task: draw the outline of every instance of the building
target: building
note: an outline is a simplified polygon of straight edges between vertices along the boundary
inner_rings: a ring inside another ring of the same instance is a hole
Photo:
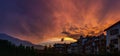
[[[118,22],[114,24],[106,29],[105,29],[107,36],[106,34],[107,39],[106,43],[107,42],[106,44],[108,48],[108,51],[110,51],[111,44],[113,47],[111,48],[115,47],[114,48],[120,51],[120,21],[118,21]]]
[[[54,48],[57,53],[67,53],[67,49],[69,44],[54,44]]]
[[[93,44],[92,43],[93,46],[93,50],[94,54],[97,54],[103,51],[106,51],[106,36],[103,34],[100,35],[96,37],[93,37],[93,42],[92,40]]]
[[[106,49],[106,36],[103,34],[102,34],[98,36],[88,36],[84,37],[82,36],[77,40],[78,41],[73,43],[67,44],[54,44],[54,48],[56,52],[60,53],[64,53],[75,54],[100,54],[98,53],[102,50],[105,51]]]
[[[85,53],[85,47],[87,46],[85,46],[88,40],[89,39],[82,36],[79,36],[81,37],[77,40],[78,46],[79,49],[78,49],[80,53]]]
[[[71,43],[68,48],[67,51],[69,53],[79,54],[79,50],[78,46],[79,48],[78,43],[74,42],[76,43]]]

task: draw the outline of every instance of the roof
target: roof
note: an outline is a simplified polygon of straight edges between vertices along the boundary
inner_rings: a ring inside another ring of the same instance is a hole
[[[72,43],[71,46],[77,46],[79,44],[76,43]]]
[[[120,24],[120,21],[117,22],[106,29],[103,31],[106,31],[111,28],[115,26],[116,25]]]

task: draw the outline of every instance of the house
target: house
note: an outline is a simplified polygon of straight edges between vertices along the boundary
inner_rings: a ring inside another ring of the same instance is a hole
[[[83,44],[82,42],[82,44],[83,52],[89,54],[97,54],[102,50],[100,49],[104,49],[105,51],[106,45],[106,36],[103,34],[98,35],[100,36],[89,36],[83,39],[82,37]]]
[[[67,53],[67,49],[69,44],[63,44],[57,43],[59,44],[55,44],[53,45],[56,52],[61,53]]]
[[[85,47],[87,46],[85,46],[88,40],[89,39],[82,36],[79,36],[81,37],[77,40],[78,46],[79,49],[78,49],[80,53],[85,53]]]
[[[106,36],[103,34],[100,35],[96,37],[92,37],[94,38],[93,42],[94,44],[93,43],[93,48],[94,54],[98,54],[99,52],[107,50],[106,49]]]
[[[105,29],[107,36],[106,34],[107,40],[106,41],[107,43],[106,44],[108,48],[108,49],[112,46],[110,45],[114,46],[111,48],[115,47],[114,48],[120,51],[120,21],[118,21],[118,22],[114,24],[106,29]],[[109,49],[108,51],[110,51]]]
[[[78,43],[74,42],[76,43],[71,43],[68,48],[67,51],[69,53],[79,54],[79,50],[78,46],[79,48]]]

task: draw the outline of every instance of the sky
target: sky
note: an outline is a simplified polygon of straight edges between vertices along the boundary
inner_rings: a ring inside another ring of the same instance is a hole
[[[6,33],[16,37],[17,38],[29,41],[33,43],[38,44],[46,42],[58,41],[62,38],[66,37],[67,36],[71,38],[77,38],[81,35],[96,35],[104,31],[104,29],[105,29],[116,22],[120,20],[120,0],[0,0],[0,33]],[[64,31],[68,33],[70,34],[63,34]]]

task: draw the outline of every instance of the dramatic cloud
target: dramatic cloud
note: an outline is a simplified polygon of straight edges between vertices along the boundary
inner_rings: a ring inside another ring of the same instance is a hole
[[[46,41],[53,38],[62,38],[63,34],[61,32],[65,31],[69,33],[68,35],[75,37],[75,36],[77,37],[80,35],[95,35],[101,33],[99,32],[103,32],[104,29],[116,22],[120,20],[120,0],[0,0],[0,32],[3,33],[7,33],[20,38],[21,39],[27,40],[32,42],[34,43],[38,43]]]

